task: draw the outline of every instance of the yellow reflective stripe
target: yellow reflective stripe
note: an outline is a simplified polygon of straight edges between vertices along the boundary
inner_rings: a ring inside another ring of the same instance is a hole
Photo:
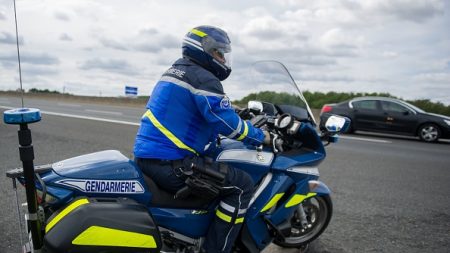
[[[284,194],[285,193],[279,193],[275,195],[265,206],[260,212],[263,212],[268,210],[274,206],[281,198]]]
[[[316,193],[309,193],[306,195],[296,194],[286,203],[285,207],[288,208],[296,205],[300,203],[306,199],[314,196],[318,194]]]
[[[73,245],[103,246],[129,247],[140,248],[156,248],[157,246],[154,237],[150,235],[127,231],[97,226],[91,226],[76,237],[72,242]]]
[[[241,218],[236,219],[235,225],[236,224],[243,223],[244,219],[243,217]]]
[[[242,121],[244,122],[244,130],[240,137],[236,140],[239,140],[240,141],[246,137],[248,133],[248,126],[246,121]]]
[[[232,217],[228,215],[225,214],[218,209],[216,211],[216,215],[221,219],[229,223],[231,223]],[[244,221],[244,217],[240,218],[237,218],[235,222],[235,224],[243,223]]]
[[[208,35],[207,34],[201,31],[196,29],[192,29],[190,32],[200,37],[204,37]]]
[[[159,122],[150,110],[146,110],[148,111],[143,115],[145,116],[149,118],[149,119],[156,128],[171,141],[179,148],[187,150],[197,155],[199,154],[193,149],[185,144]]]
[[[58,214],[48,223],[45,229],[46,234],[50,229],[51,229],[64,217],[75,209],[82,205],[87,204],[89,203],[88,199],[80,199],[72,203]]]
[[[223,213],[219,210],[217,208],[216,212],[216,215],[221,219],[227,222],[231,222],[232,217]]]

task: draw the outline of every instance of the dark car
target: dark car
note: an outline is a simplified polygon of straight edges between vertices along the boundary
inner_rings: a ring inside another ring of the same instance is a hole
[[[450,117],[436,114],[428,113],[417,107],[406,102],[397,99],[381,97],[358,97],[350,100],[335,104],[327,104],[322,107],[320,118],[320,127],[322,128],[329,116],[334,114],[337,115],[345,116],[351,119],[351,125],[348,131],[350,133],[358,130],[417,136],[422,140],[428,142],[434,142],[441,138],[450,138]]]

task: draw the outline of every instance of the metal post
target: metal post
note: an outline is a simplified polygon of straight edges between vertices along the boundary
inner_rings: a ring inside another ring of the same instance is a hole
[[[42,248],[43,241],[42,238],[42,225],[38,217],[37,213],[38,209],[38,205],[36,193],[36,189],[34,179],[34,166],[33,162],[34,158],[34,153],[31,136],[31,132],[28,128],[28,124],[22,123],[18,132],[20,157],[23,165],[24,175],[26,188],[26,192],[27,204],[29,216],[29,227],[30,227],[33,245],[33,249],[37,250]]]
[[[22,222],[22,218],[20,214],[19,201],[17,191],[16,177],[12,179],[13,184],[13,188],[15,193],[16,203],[19,226],[20,238],[21,245],[23,245],[23,239]]]

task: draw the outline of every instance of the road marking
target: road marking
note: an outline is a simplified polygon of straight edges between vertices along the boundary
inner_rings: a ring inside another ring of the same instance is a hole
[[[122,124],[129,125],[138,126],[141,124],[139,123],[125,121],[108,119],[104,118],[91,117],[78,115],[68,114],[60,113],[45,111],[41,111],[42,114],[46,114],[49,115],[66,117],[73,118],[91,120],[105,122]],[[0,107],[0,108],[7,109],[17,109],[13,107],[1,106]]]
[[[118,115],[124,115],[120,112],[114,112],[108,111],[94,110],[86,109],[83,111],[90,112],[103,114]]]
[[[356,137],[344,136],[338,136],[343,139],[357,140],[370,142],[383,143],[392,143],[392,141],[381,140],[377,139],[365,138]]]

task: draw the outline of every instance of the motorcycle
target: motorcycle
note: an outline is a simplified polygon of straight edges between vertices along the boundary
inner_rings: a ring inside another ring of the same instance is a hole
[[[40,120],[40,110],[23,108],[4,112],[5,123],[20,125],[19,137],[20,154],[24,167],[8,171],[7,176],[25,186],[27,197],[26,231],[30,238],[23,248],[25,252],[199,252],[209,225],[215,215],[218,202],[201,194],[191,194],[189,187],[174,195],[159,188],[156,182],[141,172],[135,163],[116,150],[108,150],[79,156],[42,166],[34,166],[30,131],[27,125]],[[331,115],[322,131],[317,133],[315,120],[306,100],[284,65],[274,60],[254,63],[251,72],[255,80],[245,92],[265,91],[246,96],[247,108],[236,109],[241,117],[270,132],[274,140],[271,147],[254,147],[222,137],[215,144],[212,159],[246,171],[255,183],[254,192],[244,219],[233,221],[243,223],[240,233],[233,247],[233,252],[260,252],[272,242],[286,248],[304,248],[322,234],[331,220],[333,207],[329,188],[319,180],[318,166],[326,157],[325,146],[338,140],[337,134],[346,130],[350,123],[349,119]],[[193,167],[192,178],[201,179],[205,189],[214,188],[224,175],[210,169]]]

